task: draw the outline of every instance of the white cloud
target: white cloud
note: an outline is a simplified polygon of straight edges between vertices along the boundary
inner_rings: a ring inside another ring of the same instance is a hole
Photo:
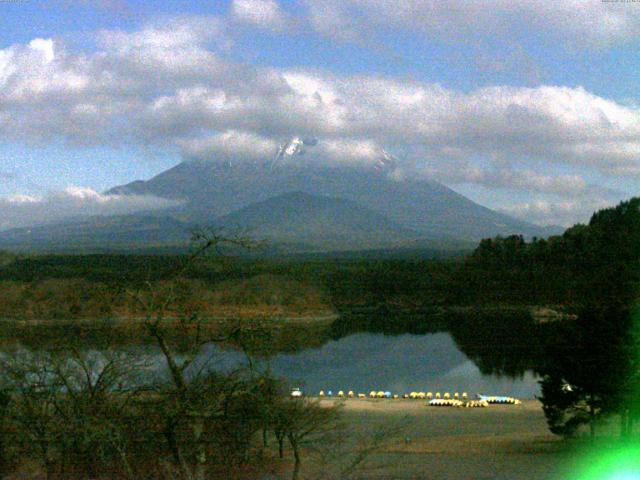
[[[29,195],[21,194],[11,194],[6,199],[6,203],[16,205],[27,204],[37,203],[42,200],[37,197]]]
[[[382,148],[373,141],[356,139],[354,140],[338,139],[336,140],[329,140],[318,142],[318,149],[320,152],[320,158],[324,157],[329,161],[336,164],[367,165],[373,165],[382,158]]]
[[[169,208],[179,205],[180,202],[147,195],[105,195],[85,187],[71,186],[62,191],[54,192],[42,197],[15,194],[0,199],[0,230],[34,225],[54,223],[65,219],[76,218],[98,215],[116,215]]]
[[[552,201],[540,199],[530,202],[518,203],[501,208],[500,210],[507,214],[522,218],[528,221],[543,225],[557,225],[568,227],[578,223],[587,223],[594,211],[614,205],[616,202],[600,198],[581,198],[577,200]]]
[[[241,86],[218,83],[215,88],[201,86],[180,90],[172,95],[164,96],[154,102],[142,126],[149,136],[165,136],[169,131],[176,135],[189,136],[204,129],[223,131],[228,129],[252,132],[277,140],[295,135],[316,136],[330,143],[349,140],[353,142],[370,140],[385,146],[416,147],[434,159],[451,157],[472,158],[477,156],[523,158],[542,164],[562,164],[599,169],[603,174],[632,173],[639,167],[638,146],[640,142],[640,110],[620,105],[578,88],[544,86],[533,88],[493,87],[462,94],[433,84],[408,83],[372,77],[336,77],[310,72],[270,72],[270,79],[257,85],[251,71],[238,71],[246,79]]]
[[[274,140],[262,137],[258,135],[251,133],[233,130],[229,130],[212,136],[190,140],[185,140],[177,142],[181,145],[185,157],[198,160],[225,159],[241,159],[263,160],[272,157],[276,152],[278,145]]]
[[[592,185],[578,172],[553,176],[554,169],[575,172],[590,170],[605,178],[631,179],[640,177],[640,107],[631,103],[624,105],[577,87],[543,85],[533,88],[496,86],[461,92],[437,84],[365,75],[336,75],[309,69],[256,68],[228,60],[220,52],[226,41],[226,28],[219,18],[190,17],[153,25],[134,32],[100,31],[96,52],[74,52],[57,40],[41,39],[0,50],[0,135],[6,139],[28,143],[58,140],[81,144],[121,146],[134,144],[171,149],[178,147],[187,158],[252,160],[271,157],[280,143],[294,136],[319,139],[302,160],[364,165],[376,161],[382,147],[400,153],[401,179],[424,170],[450,183],[473,183],[489,187],[548,194],[565,199],[593,192]],[[372,5],[374,10],[395,5],[408,20],[407,8],[428,3],[418,1]],[[430,4],[436,17],[449,14],[435,4]],[[366,2],[349,2],[349,6],[361,8]],[[512,7],[501,1],[498,10]]]
[[[430,159],[492,157],[525,158],[545,164],[559,163],[594,168],[607,175],[632,175],[640,170],[640,109],[599,97],[579,87],[542,86],[534,88],[490,87],[463,93],[437,85],[371,76],[337,76],[315,71],[254,68],[226,61],[204,46],[210,33],[204,27],[207,20],[180,21],[175,27],[148,28],[136,33],[101,32],[102,49],[92,54],[72,54],[54,42],[41,41],[55,52],[53,61],[28,46],[17,45],[0,51],[0,59],[5,65],[5,79],[0,95],[0,132],[7,138],[34,142],[60,138],[75,143],[112,144],[134,143],[168,145],[189,139],[206,138],[233,131],[259,136],[271,144],[295,135],[320,138],[329,146],[360,142],[360,155],[366,142],[427,155]]]
[[[447,184],[475,184],[494,189],[498,188],[518,192],[527,192],[551,194],[563,197],[569,197],[592,194],[597,188],[587,182],[583,176],[578,174],[547,174],[524,167],[518,169],[507,161],[500,159],[481,167],[464,157],[450,159],[429,165],[419,171],[427,176],[435,178]],[[602,188],[600,192],[610,194],[615,192]]]
[[[275,0],[233,0],[231,11],[233,17],[238,21],[254,25],[263,28],[273,30],[281,30],[286,25],[286,17],[279,5]]]
[[[513,36],[521,32],[524,26],[541,31],[566,42],[573,48],[595,47],[599,45],[631,41],[640,34],[640,10],[630,3],[575,0],[552,1],[548,0],[482,0],[471,2],[464,0],[413,0],[400,2],[395,0],[305,0],[311,25],[318,31],[333,38],[352,41],[365,39],[372,36],[380,29],[408,29],[453,41],[478,37]]]
[[[163,49],[168,50],[185,49],[190,50],[212,43],[220,47],[227,47],[231,41],[227,33],[225,22],[218,17],[204,16],[188,16],[148,25],[141,29],[133,32],[128,32],[120,30],[103,30],[98,33],[98,41],[105,50],[116,51],[125,54],[130,54],[140,50],[145,54],[150,50]]]
[[[29,47],[33,50],[41,53],[45,63],[49,63],[53,61],[55,57],[53,39],[46,39],[36,38],[29,43]]]

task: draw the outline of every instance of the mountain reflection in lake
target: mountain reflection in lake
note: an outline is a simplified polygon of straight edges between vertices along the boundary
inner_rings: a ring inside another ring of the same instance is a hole
[[[545,362],[548,339],[554,337],[554,323],[535,322],[527,312],[497,310],[493,312],[473,311],[451,312],[439,319],[432,316],[411,316],[407,318],[387,312],[376,315],[346,316],[325,327],[314,329],[306,327],[284,330],[258,344],[254,351],[253,366],[259,370],[269,367],[274,374],[288,380],[291,386],[299,386],[312,395],[321,390],[368,392],[375,389],[402,394],[410,391],[455,392],[503,394],[531,398],[540,391],[535,374]],[[81,325],[66,325],[52,328],[27,330],[29,335],[15,338],[15,343],[33,352],[56,348],[41,339],[83,339],[79,350],[97,352],[115,349],[132,356],[133,360],[145,366],[138,377],[144,384],[165,380],[167,372],[164,358],[152,343],[140,343],[140,337],[110,344],[108,339],[118,339],[118,331],[106,325],[103,329],[87,329]],[[188,373],[194,374],[202,369],[228,371],[248,366],[249,358],[237,348],[229,345],[208,344],[203,348],[194,364],[189,367]],[[260,353],[271,356],[255,360]],[[178,336],[177,345],[183,339]]]
[[[320,390],[350,390],[367,393],[371,390],[388,390],[400,394],[412,391],[439,391],[502,394],[531,398],[539,392],[536,376],[528,372],[517,378],[483,375],[475,365],[457,347],[450,334],[440,333],[419,335],[409,334],[391,336],[375,333],[357,333],[326,343],[321,348],[309,349],[293,354],[278,354],[267,360],[256,361],[255,368],[265,368],[268,364],[274,374],[288,379],[292,386],[301,386],[308,394],[316,394]],[[216,345],[208,345],[200,357],[214,369],[231,370],[247,364],[247,358],[241,352],[221,348]]]

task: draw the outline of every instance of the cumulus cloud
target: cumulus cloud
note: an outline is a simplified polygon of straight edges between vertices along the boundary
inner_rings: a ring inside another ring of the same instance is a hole
[[[147,195],[105,195],[85,187],[71,186],[62,191],[54,192],[42,197],[18,194],[0,198],[0,230],[20,227],[53,223],[72,218],[78,218],[97,215],[116,215],[169,208],[179,205],[180,202]]]
[[[59,40],[39,39],[0,50],[0,134],[3,138],[31,143],[58,140],[80,144],[120,146],[134,144],[164,148],[179,148],[186,158],[241,161],[271,158],[279,144],[295,136],[318,139],[317,145],[309,149],[304,161],[340,162],[358,165],[376,163],[383,147],[400,154],[398,179],[418,172],[427,172],[450,183],[465,183],[556,195],[565,199],[591,191],[587,181],[578,174],[553,175],[536,173],[558,166],[574,172],[586,168],[604,177],[634,178],[640,176],[640,107],[603,98],[580,87],[544,85],[533,88],[494,86],[464,92],[429,83],[365,75],[336,75],[317,70],[253,67],[228,60],[221,52],[225,48],[226,28],[219,18],[190,17],[149,25],[134,32],[102,31],[97,36],[97,49],[92,52],[75,52]],[[419,2],[377,2],[373,10],[396,5],[404,17],[411,5],[427,4]],[[447,14],[435,2],[432,6],[435,17]],[[507,169],[491,159],[509,159]],[[349,1],[353,7],[363,7],[366,2]],[[499,2],[498,8],[508,9],[506,2]]]
[[[493,87],[462,94],[437,85],[404,83],[385,79],[356,77],[338,78],[308,73],[270,72],[272,84],[255,85],[247,77],[246,92],[236,87],[196,87],[184,89],[155,101],[147,112],[146,134],[158,136],[171,132],[187,136],[203,129],[252,131],[274,139],[295,135],[324,137],[328,145],[345,140],[361,143],[372,140],[382,145],[419,146],[432,157],[472,157],[477,155],[522,158],[547,164],[565,164],[598,169],[605,174],[632,174],[638,170],[640,147],[640,110],[620,105],[579,88],[545,86],[533,88]]]
[[[568,200],[552,201],[540,199],[529,202],[517,203],[500,209],[504,213],[525,219],[528,221],[543,225],[557,225],[568,227],[578,223],[587,223],[594,211],[611,206],[616,203],[609,200],[597,198],[582,198],[575,200]]]
[[[476,184],[491,188],[501,188],[518,192],[528,192],[552,194],[564,197],[587,194],[593,191],[594,186],[589,184],[582,176],[575,174],[565,174],[551,175],[537,172],[530,169],[515,170],[510,166],[503,166],[503,170],[497,166],[482,168],[469,161],[442,162],[437,165],[425,168],[422,172],[431,177],[437,178],[446,183],[460,184],[465,183]]]
[[[159,49],[167,49],[171,50],[184,49],[190,51],[211,43],[220,47],[228,47],[231,40],[226,30],[226,24],[221,18],[208,16],[186,16],[148,25],[141,29],[133,32],[118,30],[104,30],[99,32],[97,38],[100,45],[106,50],[129,54],[141,50],[142,56],[147,55],[152,51]]]
[[[0,61],[5,65],[0,93],[0,131],[4,137],[43,142],[55,137],[78,143],[138,143],[168,145],[214,136],[220,146],[226,132],[245,132],[244,145],[254,136],[257,151],[295,135],[321,138],[329,153],[348,143],[359,146],[357,155],[366,156],[368,142],[418,152],[427,152],[431,158],[493,156],[523,158],[544,163],[559,163],[592,167],[606,174],[634,175],[640,168],[640,109],[597,96],[580,87],[541,86],[536,88],[490,87],[462,93],[439,85],[370,76],[338,76],[316,71],[255,68],[229,62],[204,46],[203,19],[179,22],[176,27],[148,28],[134,33],[112,32],[100,34],[102,49],[92,54],[74,54],[47,40],[0,50]]]
[[[262,137],[253,133],[233,130],[229,130],[212,136],[185,141],[178,142],[182,148],[185,157],[198,160],[227,159],[231,160],[239,158],[257,160],[263,160],[272,156],[276,153],[278,145],[274,140]]]
[[[270,30],[280,30],[286,25],[286,17],[279,5],[275,0],[233,0],[231,11],[233,18],[240,22],[246,23]]]
[[[319,150],[320,156],[324,157],[329,161],[336,164],[369,165],[375,164],[382,158],[382,148],[373,141],[364,139],[351,140],[343,139],[330,140],[319,142],[317,150]]]
[[[531,0],[515,2],[511,0],[484,0],[471,2],[464,0],[416,0],[399,2],[394,0],[305,0],[311,25],[318,31],[333,38],[352,41],[370,37],[379,29],[402,28],[438,36],[452,40],[477,36],[511,35],[522,30],[523,25],[536,28],[568,42],[575,47],[594,46],[619,42],[628,42],[640,34],[640,10],[622,2],[610,2],[574,0],[555,1],[543,0]]]
[[[29,47],[34,51],[40,53],[42,57],[45,64],[47,64],[54,60],[54,48],[52,39],[46,39],[36,38],[29,43]]]

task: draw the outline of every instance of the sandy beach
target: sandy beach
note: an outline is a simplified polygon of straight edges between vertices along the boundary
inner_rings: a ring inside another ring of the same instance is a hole
[[[500,479],[509,480],[570,478],[568,471],[571,455],[562,440],[548,432],[540,402],[526,399],[521,405],[492,405],[486,408],[463,408],[429,407],[424,400],[321,399],[322,404],[329,405],[337,402],[342,404],[349,433],[355,439],[372,438],[378,431],[390,431],[388,439],[361,465],[351,478],[400,479]],[[322,478],[321,467],[307,465],[307,478]]]

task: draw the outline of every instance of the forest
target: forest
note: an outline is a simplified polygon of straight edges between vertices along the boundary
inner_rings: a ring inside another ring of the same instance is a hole
[[[235,254],[202,258],[181,275],[197,297],[222,285],[217,298],[211,298],[209,303],[234,304],[265,304],[277,302],[321,307],[352,305],[441,306],[464,305],[539,305],[570,306],[584,303],[585,299],[606,295],[626,303],[634,290],[628,286],[638,280],[637,262],[637,198],[616,207],[595,213],[588,225],[577,225],[566,230],[563,235],[527,241],[518,235],[483,240],[468,256],[448,259],[432,259],[416,256],[399,259],[330,258],[303,259],[244,257]],[[0,279],[5,293],[13,298],[0,303],[0,308],[7,309],[12,302],[39,303],[50,298],[67,310],[60,312],[43,308],[39,315],[83,316],[82,305],[73,305],[72,292],[83,293],[83,305],[93,297],[100,299],[107,290],[116,292],[119,286],[176,280],[173,274],[189,255],[129,255],[119,254],[15,256],[5,252],[0,255]],[[14,307],[14,311],[0,311],[0,316],[26,315],[28,309]],[[98,312],[92,311],[83,315],[92,317]]]

